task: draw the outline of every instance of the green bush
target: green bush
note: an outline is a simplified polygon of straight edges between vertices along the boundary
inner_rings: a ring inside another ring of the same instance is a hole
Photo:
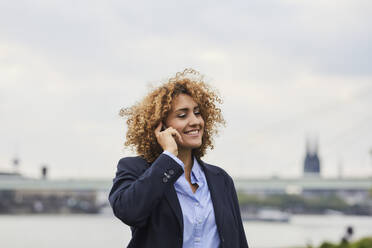
[[[355,242],[353,242],[349,244],[345,243],[335,244],[327,242],[323,242],[319,247],[320,248],[372,248],[372,237],[366,237],[368,238],[364,238]]]
[[[368,238],[364,238],[350,245],[350,248],[372,248],[372,237],[366,237]]]
[[[324,242],[319,248],[338,248],[339,246],[328,242]]]

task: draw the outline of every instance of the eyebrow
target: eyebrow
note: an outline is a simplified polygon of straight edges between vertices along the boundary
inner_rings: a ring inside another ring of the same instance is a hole
[[[179,108],[181,109],[177,109],[175,112],[181,111],[185,111],[185,112],[189,110],[189,108]],[[198,108],[199,108],[199,106],[195,106],[194,109],[194,110]]]

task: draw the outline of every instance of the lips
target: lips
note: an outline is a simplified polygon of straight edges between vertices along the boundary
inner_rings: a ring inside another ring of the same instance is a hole
[[[185,134],[190,135],[198,135],[200,131],[199,129],[195,129],[191,130],[184,132]]]

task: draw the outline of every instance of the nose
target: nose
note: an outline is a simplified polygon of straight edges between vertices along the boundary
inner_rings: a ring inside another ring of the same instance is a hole
[[[196,116],[194,113],[190,116],[190,118],[189,125],[191,126],[200,125],[201,123],[201,117]]]

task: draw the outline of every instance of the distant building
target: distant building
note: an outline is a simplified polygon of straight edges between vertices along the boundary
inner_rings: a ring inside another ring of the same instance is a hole
[[[25,177],[18,173],[0,171],[0,214],[17,214],[40,213],[54,214],[59,213],[99,213],[103,207],[108,205],[107,197],[108,191],[112,184],[112,180],[47,180],[46,177],[39,179]]]
[[[295,194],[304,196],[305,198],[320,197],[338,196],[350,205],[357,204],[364,204],[369,198],[369,193],[372,188],[372,178],[365,177],[365,178],[342,177],[336,178],[321,178],[321,164],[318,153],[318,143],[307,140],[306,145],[306,153],[303,165],[303,178],[262,178],[240,179],[235,179],[235,185],[237,189],[248,194],[255,195],[262,197],[270,195]]]
[[[306,144],[306,156],[305,156],[303,172],[304,177],[320,177],[320,160],[318,154],[318,144],[316,143],[312,145],[308,140]]]
[[[0,171],[0,179],[18,178],[21,178],[22,177],[20,173],[14,172],[10,172]]]

